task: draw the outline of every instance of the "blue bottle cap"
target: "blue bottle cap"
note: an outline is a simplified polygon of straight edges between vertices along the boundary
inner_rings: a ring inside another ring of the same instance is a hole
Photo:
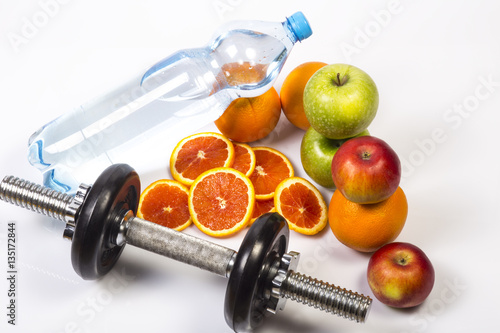
[[[309,24],[309,23],[303,13],[299,11],[287,18],[287,21],[291,29],[299,41],[301,41],[304,39],[308,38],[312,34],[312,30]]]

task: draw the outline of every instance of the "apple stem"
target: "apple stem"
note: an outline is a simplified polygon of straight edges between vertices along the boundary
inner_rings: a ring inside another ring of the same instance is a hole
[[[347,75],[344,75],[342,79],[340,77],[340,73],[337,73],[336,80],[335,79],[333,80],[334,84],[338,86],[342,86],[346,83],[348,79]]]

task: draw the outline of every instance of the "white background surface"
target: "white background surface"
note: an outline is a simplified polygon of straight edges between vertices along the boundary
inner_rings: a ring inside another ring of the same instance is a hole
[[[26,157],[27,139],[38,127],[91,98],[102,94],[176,50],[205,45],[216,27],[229,20],[248,19],[279,21],[301,9],[309,20],[314,32],[311,38],[296,46],[275,85],[278,92],[287,73],[305,61],[341,62],[356,65],[370,74],[378,86],[380,95],[379,113],[370,127],[371,134],[386,140],[398,153],[403,163],[404,176],[401,185],[409,200],[409,216],[405,227],[398,240],[412,243],[422,248],[433,262],[436,272],[436,284],[425,304],[410,310],[393,310],[375,300],[367,324],[361,325],[288,301],[285,311],[267,321],[260,332],[492,332],[498,329],[498,256],[500,160],[497,146],[500,98],[499,4],[495,1],[260,1],[239,0],[182,1],[60,1],[45,15],[42,3],[55,2],[46,0],[16,2],[0,0],[0,94],[2,103],[0,141],[0,176],[12,174],[40,183],[42,175],[28,164]],[[71,268],[70,243],[61,239],[63,224],[1,202],[0,227],[0,332],[229,332],[222,315],[226,281],[216,276],[128,246],[112,274],[97,282],[82,281]],[[314,238],[291,232],[289,248],[302,253],[300,271],[344,287],[372,296],[365,278],[368,255],[358,253],[340,244],[328,228]],[[8,221],[16,221],[18,242],[17,327],[7,324],[6,237]],[[293,127],[283,116],[276,130],[267,138],[257,143],[280,149],[292,159],[297,175],[307,177],[300,164],[299,147],[303,132]],[[169,177],[166,168],[141,175],[143,187],[156,179]],[[40,26],[19,45],[11,41],[14,35],[22,37],[27,20]],[[227,239],[210,239],[229,248],[238,249],[243,233]],[[171,152],[151,149],[151,153],[166,160]],[[201,237],[206,237],[193,226],[185,232]],[[333,193],[322,190],[328,203]]]

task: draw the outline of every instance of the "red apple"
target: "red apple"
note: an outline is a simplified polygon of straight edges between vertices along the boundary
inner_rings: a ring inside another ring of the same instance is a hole
[[[387,199],[395,192],[399,185],[401,177],[401,166],[400,161],[395,151],[384,141],[378,138],[371,136],[364,136],[350,139],[341,146],[333,157],[331,168],[333,181],[337,189],[349,200],[356,203],[364,204],[380,202]]]
[[[369,261],[367,273],[368,283],[376,298],[381,302],[392,307],[405,308],[416,306],[422,303],[429,295],[434,285],[435,273],[432,264],[429,259],[421,249],[414,245],[408,243],[396,242],[385,245],[373,254]]]

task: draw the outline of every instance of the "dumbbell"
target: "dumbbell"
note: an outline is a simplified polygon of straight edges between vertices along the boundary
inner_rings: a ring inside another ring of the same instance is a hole
[[[373,301],[368,297],[307,276],[295,271],[300,255],[296,252],[287,252],[289,236],[288,224],[282,216],[276,213],[268,213],[257,219],[250,228],[244,238],[238,252],[205,240],[135,217],[140,195],[140,182],[138,174],[127,164],[115,164],[105,169],[92,186],[81,185],[74,196],[52,190],[12,176],[6,176],[0,184],[0,199],[42,214],[53,217],[66,223],[63,236],[71,241],[71,259],[74,270],[85,280],[99,279],[110,271],[120,256],[126,243],[214,273],[229,279],[225,296],[224,313],[227,324],[236,332],[249,332],[261,325],[266,316],[284,308],[286,300],[290,299],[357,322],[364,323]]]

